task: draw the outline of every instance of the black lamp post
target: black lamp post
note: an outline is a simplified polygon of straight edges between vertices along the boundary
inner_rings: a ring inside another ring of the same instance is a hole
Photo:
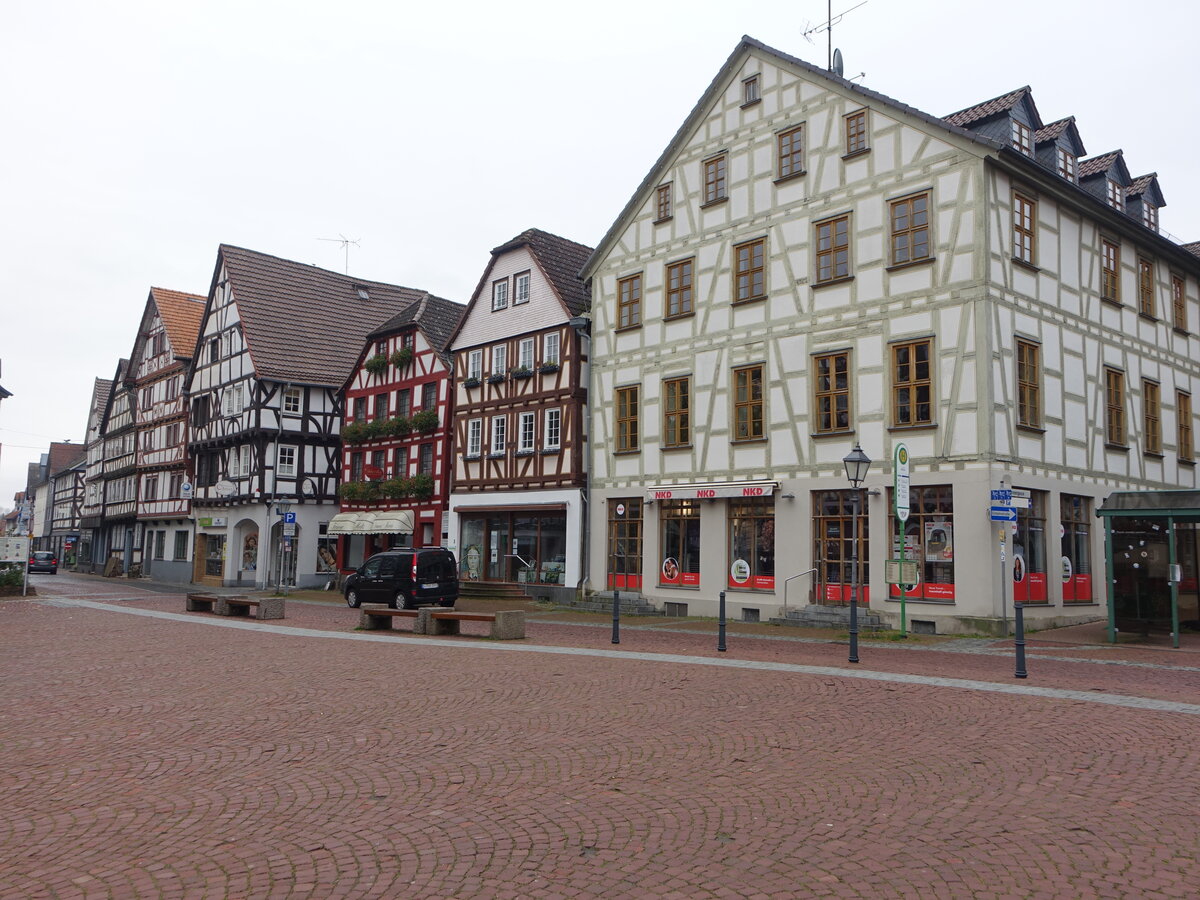
[[[849,632],[850,647],[848,661],[852,663],[858,663],[858,624],[857,613],[859,534],[858,522],[861,493],[860,486],[866,478],[871,462],[856,441],[854,448],[843,460],[847,477],[853,486],[852,503],[852,555],[850,623]]]

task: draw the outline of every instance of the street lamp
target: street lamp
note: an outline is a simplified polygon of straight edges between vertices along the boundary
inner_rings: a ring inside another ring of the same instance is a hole
[[[853,487],[852,502],[851,597],[849,634],[850,646],[848,661],[852,663],[858,663],[858,627],[857,612],[859,537],[858,519],[861,494],[860,486],[866,479],[871,461],[862,450],[857,441],[854,448],[843,460],[847,477]]]

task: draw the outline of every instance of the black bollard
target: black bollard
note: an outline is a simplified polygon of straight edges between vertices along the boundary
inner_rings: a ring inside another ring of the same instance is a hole
[[[849,636],[850,644],[848,661],[852,663],[859,663],[858,648],[858,624],[856,594],[856,590],[852,590],[850,612]]]
[[[620,600],[619,589],[614,588],[613,597],[612,630],[611,644],[620,644]]]
[[[1016,666],[1015,673],[1016,678],[1027,678],[1025,654],[1025,644],[1023,618],[1024,604],[1019,602],[1014,602]]]
[[[727,650],[726,643],[726,592],[722,590],[719,594],[718,644],[716,649],[720,652],[724,652]]]

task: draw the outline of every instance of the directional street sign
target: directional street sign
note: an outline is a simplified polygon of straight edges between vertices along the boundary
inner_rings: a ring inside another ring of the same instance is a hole
[[[1010,505],[1013,495],[1012,489],[993,489],[991,492],[991,500],[993,504],[1006,505]]]
[[[990,520],[1002,522],[1016,522],[1017,518],[1017,512],[1015,507],[1001,506],[994,505],[990,507]]]

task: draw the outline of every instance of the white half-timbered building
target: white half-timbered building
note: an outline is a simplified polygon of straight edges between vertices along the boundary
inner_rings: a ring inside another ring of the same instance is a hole
[[[101,424],[103,438],[102,487],[103,508],[99,547],[92,550],[94,559],[104,572],[112,559],[115,574],[127,574],[141,563],[141,541],[136,519],[137,488],[136,481],[136,438],[132,383],[129,377],[129,360],[121,359],[118,364],[112,388]]]
[[[328,523],[337,512],[337,488],[341,466],[339,394],[361,352],[367,334],[423,295],[420,291],[355,278],[246,249],[221,244],[188,376],[190,427],[188,449],[194,464],[193,514],[195,518],[194,580],[205,584],[319,586],[336,577],[336,538],[327,534]]]
[[[188,442],[188,407],[183,390],[187,367],[195,347],[205,300],[203,296],[151,287],[130,359],[136,429],[137,517],[141,526],[143,573],[159,581],[187,583],[194,577],[191,557],[193,526],[190,517]]]
[[[86,461],[84,475],[84,494],[80,515],[80,544],[78,558],[78,569],[84,572],[96,572],[102,570],[104,555],[97,552],[101,546],[101,532],[103,524],[103,491],[104,437],[101,431],[101,425],[113,384],[109,379],[95,378],[89,409],[85,440],[86,450]]]
[[[340,536],[337,555],[343,573],[361,565],[373,553],[395,547],[435,547],[445,544],[445,513],[449,494],[452,415],[451,358],[447,348],[464,310],[463,305],[426,294],[369,334],[343,394],[343,450],[339,514],[329,523],[328,534]]]
[[[1087,161],[1073,118],[1043,124],[1027,87],[944,118],[928,115],[746,37],[735,50],[603,239],[582,273],[592,281],[591,475],[590,588],[623,587],[673,611],[712,615],[724,590],[734,617],[766,620],[788,606],[845,603],[851,578],[853,507],[842,459],[857,442],[873,460],[860,522],[862,601],[895,624],[899,618],[898,590],[887,585],[886,565],[902,548],[892,489],[894,452],[902,442],[911,454],[911,500],[902,547],[920,575],[905,602],[910,625],[925,630],[1001,628],[1015,595],[1041,623],[1080,621],[1102,615],[1104,546],[1095,508],[1114,489],[1195,488],[1193,396],[1200,387],[1200,258],[1158,230],[1163,194],[1154,174],[1131,179],[1119,152]],[[989,521],[992,491],[1017,490],[1016,530]],[[1195,617],[1194,591],[1182,611]]]
[[[592,248],[531,228],[494,250],[453,340],[455,385],[454,466],[450,525],[464,583],[578,586],[582,579],[586,489],[586,337],[582,335],[590,297],[578,274]]]

